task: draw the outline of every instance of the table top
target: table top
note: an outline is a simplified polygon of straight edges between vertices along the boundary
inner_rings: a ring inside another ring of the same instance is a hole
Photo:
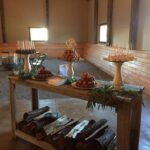
[[[48,84],[47,81],[43,81],[29,80],[22,80],[20,79],[16,76],[8,76],[8,77],[12,84],[18,84],[30,87],[32,88],[45,90],[47,91],[56,93],[61,94],[63,95],[72,97],[82,99],[88,101],[90,96],[91,96],[91,92],[90,91],[92,90],[83,90],[72,87],[72,85],[66,85],[56,86]],[[144,87],[143,86],[139,86],[126,84],[124,85],[124,89],[128,89],[129,90],[131,89],[137,92],[142,93],[142,92],[144,89]],[[128,103],[132,101],[132,98],[128,97],[123,97],[124,101],[124,102]],[[101,84],[110,84],[113,82],[108,81],[104,81],[98,80]]]

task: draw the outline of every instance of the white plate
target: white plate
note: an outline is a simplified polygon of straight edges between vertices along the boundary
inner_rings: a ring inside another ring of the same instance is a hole
[[[100,84],[96,83],[95,87],[89,88],[84,88],[76,86],[76,82],[75,82],[71,84],[72,86],[72,87],[83,90],[90,90],[95,88],[99,86],[98,85]]]

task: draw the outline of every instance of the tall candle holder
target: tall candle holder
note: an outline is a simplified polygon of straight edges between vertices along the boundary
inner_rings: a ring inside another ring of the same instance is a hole
[[[35,50],[24,50],[24,53],[22,50],[18,53],[18,50],[16,50],[16,52],[17,54],[21,54],[22,55],[24,60],[23,66],[23,70],[26,74],[27,73],[31,71],[30,59],[29,61],[30,55],[35,53]]]
[[[17,44],[17,48],[16,53],[22,56],[24,60],[23,63],[23,69],[24,73],[29,73],[31,70],[30,60],[29,59],[31,54],[34,54],[36,52],[35,47],[33,42],[27,41],[18,41]]]

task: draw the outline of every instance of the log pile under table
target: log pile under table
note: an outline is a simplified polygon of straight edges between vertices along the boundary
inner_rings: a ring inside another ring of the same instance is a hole
[[[49,107],[47,106],[36,110],[24,113],[22,121],[17,124],[17,128],[25,133],[30,135],[34,137],[38,140],[43,140],[53,145],[56,149],[61,150],[111,150],[115,150],[116,136],[114,132],[107,123],[107,119],[102,119],[97,121],[78,118],[69,118],[68,116],[64,115],[59,112],[51,112]]]

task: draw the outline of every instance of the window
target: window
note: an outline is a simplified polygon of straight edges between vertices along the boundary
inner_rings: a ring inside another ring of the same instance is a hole
[[[48,41],[48,29],[46,28],[39,28],[35,27],[31,27],[29,28],[30,36],[30,40],[33,41]]]
[[[106,24],[100,24],[99,29],[99,42],[102,43],[107,43],[108,41],[108,35],[107,37],[108,29],[108,25]]]

